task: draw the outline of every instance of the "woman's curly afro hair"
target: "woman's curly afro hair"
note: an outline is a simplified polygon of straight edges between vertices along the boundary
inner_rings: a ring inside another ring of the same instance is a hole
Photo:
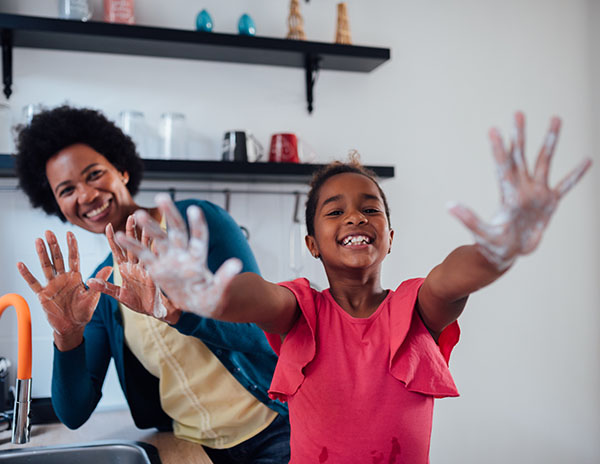
[[[123,133],[117,126],[98,111],[84,108],[76,108],[64,105],[39,113],[34,116],[29,125],[17,127],[16,150],[16,170],[20,188],[25,192],[34,208],[40,207],[48,214],[58,216],[63,222],[67,222],[56,201],[46,177],[46,162],[61,150],[75,144],[85,144],[104,156],[118,171],[129,173],[127,188],[133,197],[137,192],[143,175],[143,164],[130,137]]]
[[[324,183],[333,176],[344,173],[353,173],[362,175],[373,181],[377,187],[382,198],[388,223],[391,228],[390,213],[386,196],[377,181],[376,174],[362,165],[356,152],[352,152],[349,156],[349,161],[345,162],[335,161],[323,167],[314,173],[310,183],[310,190],[307,195],[305,214],[305,219],[308,235],[314,236],[314,222],[320,190]]]

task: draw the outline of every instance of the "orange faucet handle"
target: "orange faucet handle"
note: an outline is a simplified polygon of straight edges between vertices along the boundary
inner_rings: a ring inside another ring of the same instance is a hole
[[[30,310],[27,303],[23,297],[14,293],[9,293],[0,297],[0,317],[7,306],[14,306],[17,314],[18,336],[18,353],[17,378],[22,380],[31,379],[32,363],[31,319]]]

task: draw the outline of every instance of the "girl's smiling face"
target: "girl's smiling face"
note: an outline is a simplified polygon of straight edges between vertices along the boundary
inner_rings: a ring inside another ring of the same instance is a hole
[[[363,175],[355,173],[343,173],[332,176],[321,186],[315,212],[314,225],[314,236],[307,236],[306,243],[313,256],[320,256],[326,269],[361,269],[378,268],[381,263],[390,250],[393,237],[385,211],[385,206],[378,187],[375,182]]]
[[[67,220],[71,223],[89,231],[97,233],[103,233],[107,224],[111,222],[115,230],[124,230],[127,216],[135,210],[136,206],[126,185],[129,179],[128,173],[120,172],[102,155],[87,145],[81,144],[76,144],[65,148],[49,159],[46,165],[46,176],[61,211]]]

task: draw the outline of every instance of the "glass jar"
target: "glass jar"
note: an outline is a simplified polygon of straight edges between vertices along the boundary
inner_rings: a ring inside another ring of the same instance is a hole
[[[135,24],[134,9],[134,0],[104,0],[104,21],[112,23]]]
[[[43,106],[40,104],[29,104],[24,106],[22,110],[22,123],[25,125],[30,125],[31,121],[35,115],[43,110]]]
[[[12,133],[12,114],[10,106],[6,103],[0,103],[0,154],[12,154],[14,150],[13,140]]]
[[[149,132],[145,122],[144,112],[132,110],[121,111],[119,115],[118,124],[124,133],[130,136],[136,146],[137,151],[142,158],[149,158],[147,138]]]
[[[162,149],[161,158],[166,159],[187,159],[187,132],[185,115],[181,113],[171,112],[161,114],[160,132],[162,144]]]
[[[92,15],[92,9],[90,5],[87,0],[59,0],[59,18],[66,19],[84,21],[84,22],[90,19]]]

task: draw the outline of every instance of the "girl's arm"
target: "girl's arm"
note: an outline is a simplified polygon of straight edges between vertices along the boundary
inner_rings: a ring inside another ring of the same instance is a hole
[[[457,319],[463,309],[469,294],[495,281],[510,267],[518,256],[531,253],[538,245],[545,229],[561,198],[576,184],[591,165],[591,160],[587,159],[567,176],[553,189],[548,186],[549,167],[560,128],[560,119],[553,118],[544,144],[539,152],[533,172],[528,171],[524,154],[524,116],[520,112],[515,115],[515,134],[507,151],[498,132],[495,128],[489,132],[497,168],[501,193],[501,208],[489,223],[484,223],[469,209],[460,205],[451,206],[450,212],[462,222],[474,235],[476,244],[458,248],[430,272],[420,290],[417,302],[417,306],[425,323],[434,336],[439,335],[444,328]]]
[[[290,330],[299,314],[299,310],[295,296],[291,291],[284,287],[267,281],[257,274],[248,272],[235,276],[226,288],[220,301],[212,317],[220,320],[232,322],[254,322],[263,330],[270,333],[285,334]]]
[[[207,226],[201,209],[195,205],[188,208],[189,237],[185,223],[169,196],[157,195],[156,202],[168,221],[168,233],[164,232],[148,214],[141,210],[135,213],[136,222],[142,226],[154,245],[154,252],[132,237],[117,232],[116,241],[139,258],[154,281],[176,306],[205,317],[232,322],[254,322],[267,332],[284,334],[288,332],[296,319],[299,309],[294,295],[287,289],[266,281],[253,272],[238,274],[243,266],[238,258],[227,259],[213,274],[207,266],[208,245],[209,239]]]

